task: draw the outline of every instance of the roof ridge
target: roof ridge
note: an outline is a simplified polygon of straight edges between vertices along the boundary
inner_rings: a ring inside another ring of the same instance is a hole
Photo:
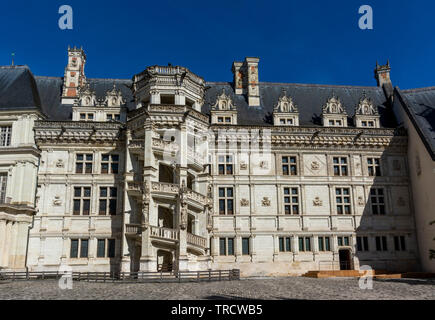
[[[415,92],[419,92],[435,90],[435,86],[433,86],[429,87],[417,88],[411,89],[401,90],[401,92],[408,93]]]
[[[88,80],[99,80],[114,81],[132,81],[131,79],[127,79],[113,78],[85,78]]]
[[[259,82],[260,86],[261,84],[278,85],[290,85],[308,87],[322,87],[341,88],[350,88],[369,89],[381,89],[380,87],[374,86],[364,86],[344,85],[335,85],[321,84],[293,83],[289,83],[269,82]]]

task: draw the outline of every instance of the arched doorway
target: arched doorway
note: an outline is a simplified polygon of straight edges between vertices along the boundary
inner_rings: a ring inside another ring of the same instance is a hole
[[[340,266],[340,270],[352,270],[351,251],[350,249],[340,249],[339,252],[339,258]]]
[[[173,221],[173,214],[172,210],[169,209],[164,207],[159,206],[158,209],[158,226],[161,227],[170,228],[172,229],[174,224]]]
[[[157,269],[158,271],[167,272],[171,272],[173,269],[173,256],[171,252],[163,250],[158,250],[157,253]]]

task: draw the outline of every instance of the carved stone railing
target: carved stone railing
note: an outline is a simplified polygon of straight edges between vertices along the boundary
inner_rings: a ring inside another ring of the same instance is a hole
[[[170,152],[170,153],[179,151],[179,145],[174,142],[170,141],[166,141],[158,138],[153,138],[152,141],[152,145],[154,150],[157,150],[163,152]]]
[[[151,187],[151,192],[157,192],[174,194],[178,194],[179,190],[180,189],[178,185],[174,184],[159,182],[152,182]]]
[[[150,226],[151,236],[152,237],[156,238],[163,239],[178,241],[179,239],[179,234],[178,230],[167,228],[162,227]]]
[[[187,147],[187,157],[190,162],[193,163],[201,165],[204,163],[204,158],[202,154],[198,152],[195,152],[191,147]]]
[[[202,205],[207,205],[207,197],[199,193],[189,189],[188,188],[186,192],[187,198],[188,199],[189,199],[199,203]]]
[[[207,246],[207,239],[203,237],[189,233],[187,233],[187,243],[193,245],[203,248],[206,248]]]
[[[131,181],[127,182],[127,189],[128,191],[141,192],[143,186],[143,182],[134,181]]]
[[[126,224],[125,233],[129,235],[141,235],[143,229],[142,225],[138,224]]]
[[[134,139],[129,142],[128,147],[130,149],[139,150],[143,150],[144,146],[144,141],[140,139]]]

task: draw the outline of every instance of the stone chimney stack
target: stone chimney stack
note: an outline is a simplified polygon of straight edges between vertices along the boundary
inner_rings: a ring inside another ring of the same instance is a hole
[[[245,94],[247,99],[249,106],[260,106],[259,79],[258,72],[258,68],[259,58],[246,57],[244,62],[234,62],[233,64],[232,71],[234,75],[234,88],[236,95]]]
[[[389,60],[388,60],[386,65],[379,65],[377,61],[376,66],[376,67],[374,71],[378,86],[382,88],[386,96],[389,100],[391,100],[393,96],[393,86],[391,81],[390,74],[391,69]]]
[[[72,48],[68,47],[68,63],[65,69],[63,86],[62,97],[62,104],[74,104],[74,101],[79,98],[79,92],[80,88],[84,87],[86,80],[84,72],[84,69],[86,61],[86,56],[82,48]]]

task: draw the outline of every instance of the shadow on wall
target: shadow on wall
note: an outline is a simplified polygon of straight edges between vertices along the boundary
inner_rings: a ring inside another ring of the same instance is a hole
[[[361,191],[357,192],[355,202],[357,207],[364,206],[361,220],[356,231],[357,242],[354,255],[358,258],[360,266],[369,265],[375,270],[379,270],[391,272],[403,272],[420,271],[420,267],[417,246],[414,216],[411,203],[412,199],[411,187],[409,179],[406,155],[402,150],[398,150],[395,142],[403,137],[399,136],[394,138],[391,144],[385,150],[380,158],[375,156],[371,157],[369,153],[363,158],[361,168],[363,176],[373,176],[373,184],[368,190],[364,190],[364,199]],[[403,131],[398,129],[397,134],[404,135]]]

